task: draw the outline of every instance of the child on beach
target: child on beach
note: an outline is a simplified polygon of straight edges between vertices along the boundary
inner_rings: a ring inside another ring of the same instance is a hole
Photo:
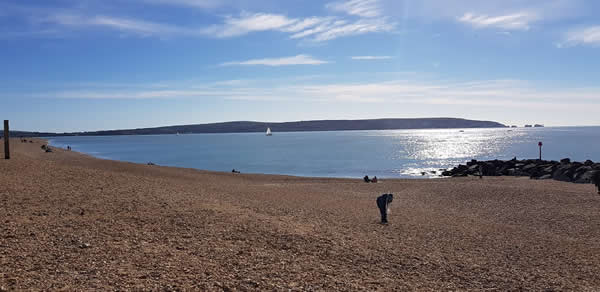
[[[381,218],[381,222],[382,224],[386,224],[388,223],[387,219],[388,209],[393,200],[393,194],[383,194],[377,198],[377,205],[380,211]]]

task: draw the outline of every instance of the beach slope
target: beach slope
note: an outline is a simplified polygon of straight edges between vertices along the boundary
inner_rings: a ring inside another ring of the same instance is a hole
[[[507,177],[424,180],[382,180],[376,184],[366,184],[360,179],[333,179],[222,173],[128,163],[97,159],[79,153],[60,150],[45,154],[40,148],[42,141],[23,143],[12,140],[11,160],[0,160],[0,290],[289,290],[488,290],[544,289],[589,291],[600,290],[600,198],[593,186]],[[379,225],[375,197],[386,191],[395,194],[389,226]]]

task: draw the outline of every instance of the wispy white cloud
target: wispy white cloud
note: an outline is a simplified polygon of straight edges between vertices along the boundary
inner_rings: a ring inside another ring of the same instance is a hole
[[[352,56],[351,59],[356,60],[383,60],[390,59],[393,57],[389,56]]]
[[[141,0],[142,2],[149,3],[159,4],[174,5],[191,7],[198,8],[211,8],[216,7],[220,5],[222,1],[216,0]]]
[[[367,18],[377,17],[381,15],[382,11],[379,0],[351,0],[347,1],[342,1],[330,3],[326,5],[327,8],[338,12],[342,12],[350,15],[354,15]]]
[[[133,87],[125,86],[121,88],[96,86],[86,89],[79,86],[53,92],[48,89],[26,97],[78,99],[139,99],[214,98],[234,100],[291,101],[312,103],[317,102],[334,103],[342,101],[349,103],[379,103],[391,106],[408,104],[437,106],[458,105],[481,107],[496,107],[524,109],[546,109],[563,112],[565,108],[587,110],[600,102],[600,88],[564,88],[552,87],[519,80],[488,80],[473,82],[460,82],[412,78],[379,82],[365,82],[345,83],[335,82],[314,84],[315,80],[282,80],[274,87],[272,81],[258,80],[227,80],[220,82],[201,83],[195,82],[173,83],[166,82],[157,87],[150,83],[147,87]]]
[[[97,27],[115,30],[125,33],[129,33],[142,36],[157,36],[162,37],[186,35],[200,35],[197,30],[190,29],[164,24],[128,18],[122,18],[99,15],[90,17],[76,14],[53,14],[40,21],[46,23],[51,23],[75,29],[84,29],[90,27]]]
[[[388,17],[382,16],[376,18],[372,17],[378,14],[376,7],[380,7],[377,0],[352,0],[344,2],[335,2],[332,7],[345,7],[349,9],[347,13],[352,15],[328,15],[304,17],[291,17],[287,15],[274,13],[255,13],[243,11],[238,14],[233,14],[222,16],[222,20],[210,25],[183,24],[170,22],[158,22],[148,19],[143,19],[138,16],[119,16],[103,11],[95,11],[91,9],[67,8],[63,9],[16,7],[10,6],[13,11],[27,19],[31,26],[27,29],[4,32],[5,35],[33,35],[51,35],[46,33],[40,34],[41,28],[46,32],[51,31],[55,35],[62,35],[94,28],[120,32],[119,36],[133,36],[169,38],[174,37],[204,37],[227,38],[239,37],[253,33],[271,31],[278,32],[292,39],[299,39],[317,42],[323,42],[338,38],[372,33],[389,32],[395,29],[396,23],[390,21]],[[213,0],[134,0],[144,2],[179,6],[208,8],[220,5],[219,1]]]
[[[290,28],[297,24],[298,20],[296,19],[291,19],[283,15],[274,14],[258,13],[253,14],[244,12],[238,17],[227,16],[222,25],[215,25],[204,30],[204,33],[216,36],[217,37],[231,37],[243,35],[253,32],[275,30],[281,31]]]
[[[253,60],[226,62],[219,65],[224,66],[228,66],[251,65],[277,66],[300,65],[318,65],[330,63],[327,61],[316,59],[308,55],[302,55],[292,56],[294,57],[275,58],[255,59]]]
[[[589,27],[583,28],[570,31],[565,35],[564,41],[556,45],[560,48],[581,45],[600,46],[600,26],[593,26]]]
[[[243,13],[238,17],[230,16],[226,17],[223,24],[215,25],[201,31],[205,34],[223,38],[245,35],[252,32],[267,31],[275,31],[287,33],[291,33],[290,39],[307,39],[318,42],[326,41],[338,38],[369,33],[384,32],[388,32],[394,29],[396,24],[384,17],[375,19],[367,18],[360,18],[356,20],[347,20],[329,16],[325,17],[291,18],[284,15],[277,14],[255,13],[257,14]]]
[[[355,22],[344,24],[346,23],[335,24],[328,27],[324,30],[315,34],[314,39],[316,41],[327,41],[338,38],[369,33],[386,32],[392,31],[397,24],[389,22],[385,18],[383,19],[361,19]]]
[[[536,14],[525,12],[520,12],[516,13],[503,15],[491,16],[484,14],[465,13],[462,17],[458,18],[458,21],[468,24],[476,28],[498,28],[506,30],[529,30],[531,23],[539,19],[539,18]]]

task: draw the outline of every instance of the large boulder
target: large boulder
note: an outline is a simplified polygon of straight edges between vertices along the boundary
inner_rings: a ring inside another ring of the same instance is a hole
[[[479,165],[475,164],[474,164],[470,166],[469,167],[468,171],[471,173],[478,172],[479,170]],[[468,162],[467,165],[469,165]]]
[[[593,170],[589,170],[582,174],[577,177],[574,182],[577,183],[591,183],[592,181],[592,177],[599,171]]]
[[[561,181],[570,182],[571,180],[570,174],[568,169],[560,168],[558,168],[553,172],[552,177],[553,179]]]
[[[496,176],[498,175],[496,169],[496,167],[493,162],[484,162],[486,163],[482,164],[482,169],[483,175],[488,176]]]
[[[543,165],[542,172],[544,172],[544,174],[552,174],[554,172],[555,168],[555,166],[553,165]]]
[[[584,163],[585,166],[593,166],[594,164],[594,162],[590,160],[586,160]]]
[[[563,158],[565,159],[561,159],[560,162],[562,164],[569,164],[571,162],[569,158]]]

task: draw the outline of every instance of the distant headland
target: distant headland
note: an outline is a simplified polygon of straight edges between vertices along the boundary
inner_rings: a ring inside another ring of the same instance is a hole
[[[323,131],[368,130],[424,129],[474,128],[491,128],[508,127],[500,123],[491,121],[470,120],[458,118],[392,118],[386,119],[340,120],[321,120],[286,122],[272,123],[272,122],[238,121],[203,124],[181,125],[147,128],[127,129],[64,133],[33,132],[11,131],[11,135],[35,137],[46,136],[95,136],[118,135],[144,135],[167,134],[216,133],[234,133],[265,132],[268,126],[274,132]]]

